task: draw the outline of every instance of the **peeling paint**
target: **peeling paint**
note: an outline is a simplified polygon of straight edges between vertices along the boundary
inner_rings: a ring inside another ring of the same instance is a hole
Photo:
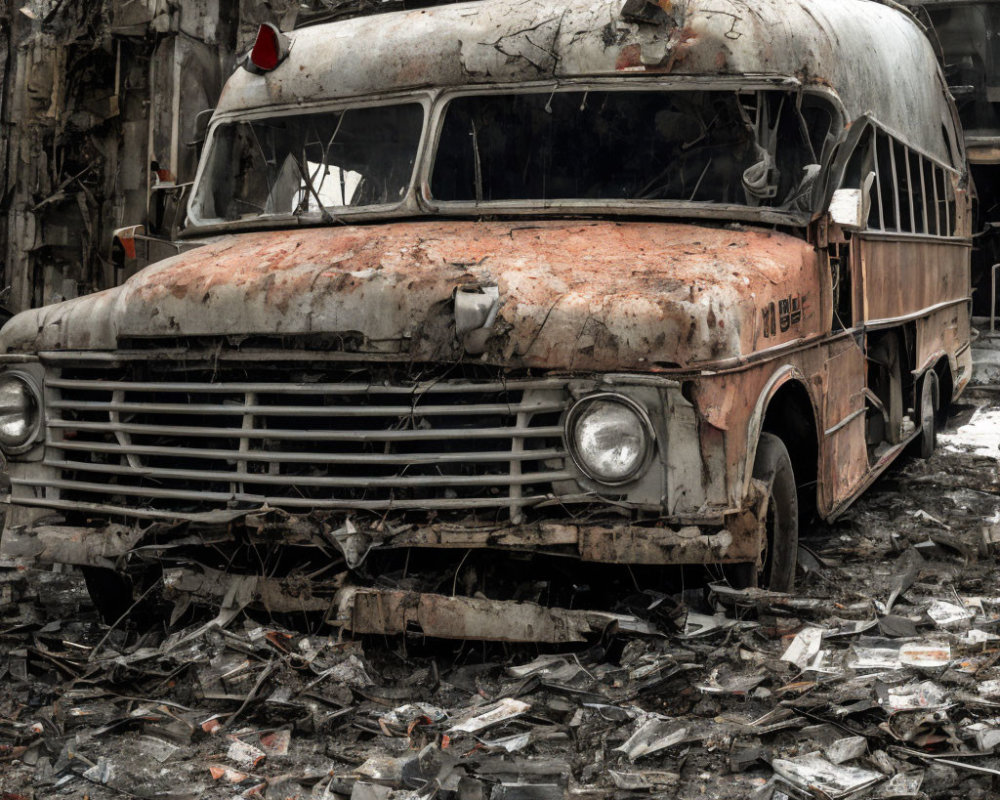
[[[633,369],[656,372],[664,362],[687,368],[729,357],[747,356],[766,347],[819,334],[824,326],[814,252],[805,242],[785,234],[753,229],[730,231],[686,225],[554,222],[524,224],[428,222],[251,234],[231,237],[151,267],[116,289],[22,315],[3,329],[0,346],[7,352],[117,348],[124,339],[177,335],[279,334],[286,335],[362,331],[362,351],[404,352],[418,361],[449,360],[458,352],[455,336],[442,338],[433,332],[453,326],[453,294],[460,285],[496,285],[502,302],[485,347],[485,361],[494,364],[582,370]],[[760,300],[778,296],[777,285],[806,297],[801,323],[769,340],[761,336],[757,324]]]

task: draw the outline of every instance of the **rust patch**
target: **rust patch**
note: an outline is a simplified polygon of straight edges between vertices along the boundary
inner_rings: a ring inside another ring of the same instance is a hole
[[[821,332],[820,303],[804,302],[794,324],[763,335],[761,311],[789,296],[815,297],[819,273],[814,250],[794,236],[751,228],[728,230],[673,223],[544,221],[534,223],[435,221],[243,234],[191,251],[142,271],[110,294],[82,298],[45,311],[45,326],[24,326],[27,349],[115,348],[119,337],[333,334],[360,332],[368,342],[396,342],[415,359],[431,361],[456,357],[452,293],[462,283],[498,286],[499,314],[485,345],[485,361],[496,365],[558,369],[655,371],[664,363],[687,369]],[[15,328],[7,325],[7,346],[16,351]]]
[[[628,44],[621,49],[615,63],[615,70],[620,71],[639,69],[644,69],[641,60],[641,46],[638,44]]]
[[[337,598],[336,618],[329,621],[355,633],[392,635],[409,632],[437,638],[515,642],[528,641],[551,643],[583,642],[588,635],[605,630],[610,625],[640,633],[656,634],[656,629],[636,618],[606,613],[547,608],[531,603],[358,588],[351,587],[341,591]]]

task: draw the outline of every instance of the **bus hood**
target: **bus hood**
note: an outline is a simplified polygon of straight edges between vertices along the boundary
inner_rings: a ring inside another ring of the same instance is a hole
[[[235,235],[147,267],[119,287],[15,316],[0,332],[0,350],[24,353],[53,350],[110,350],[135,346],[136,339],[175,344],[186,337],[322,336],[352,351],[399,355],[410,361],[442,361],[467,356],[497,365],[576,370],[655,370],[706,365],[820,333],[829,323],[824,278],[815,251],[802,240],[778,232],[753,229],[722,229],[671,223],[531,221],[517,222],[429,221],[305,229]]]

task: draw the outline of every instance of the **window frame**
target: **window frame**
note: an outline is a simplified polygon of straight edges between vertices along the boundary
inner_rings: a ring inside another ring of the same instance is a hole
[[[265,228],[307,224],[324,224],[322,211],[311,211],[297,215],[291,212],[251,215],[235,220],[228,220],[216,217],[202,217],[199,213],[200,188],[206,180],[209,164],[218,133],[226,125],[253,122],[257,120],[406,105],[420,106],[422,113],[422,123],[414,154],[414,161],[405,193],[399,202],[364,206],[345,206],[328,211],[335,219],[380,217],[406,210],[416,211],[416,188],[424,159],[424,149],[427,145],[427,131],[433,108],[433,94],[429,92],[414,93],[409,92],[377,97],[315,104],[259,108],[249,112],[235,112],[221,115],[213,120],[207,134],[203,152],[193,184],[187,208],[188,234],[198,234],[222,230]]]

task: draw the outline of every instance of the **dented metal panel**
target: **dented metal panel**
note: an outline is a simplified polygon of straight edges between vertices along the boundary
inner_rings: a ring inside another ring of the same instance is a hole
[[[811,246],[796,237],[766,230],[725,230],[673,224],[594,222],[468,223],[428,222],[264,233],[229,238],[157,264],[117,288],[19,316],[0,332],[0,349],[6,352],[115,349],[126,339],[185,336],[342,334],[361,337],[355,352],[380,353],[422,361],[450,361],[463,352],[454,330],[453,293],[464,286],[497,286],[500,304],[490,332],[482,346],[486,363],[587,371],[675,369],[739,358],[789,342],[820,335],[827,327],[829,310],[821,301],[824,277]],[[781,317],[778,306],[792,297],[796,312]],[[774,306],[773,326],[760,312]]]
[[[926,313],[931,309],[947,303],[967,303],[970,293],[970,264],[971,240],[925,241],[905,236],[866,234],[859,238],[859,255],[863,264],[862,304],[860,318],[870,324]]]

